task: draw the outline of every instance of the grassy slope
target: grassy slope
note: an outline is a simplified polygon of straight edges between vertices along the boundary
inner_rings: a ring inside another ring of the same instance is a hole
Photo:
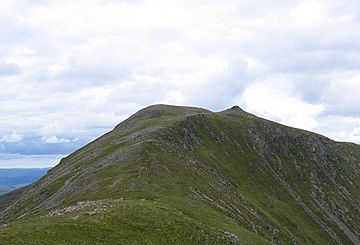
[[[276,228],[280,231],[277,236],[283,241],[290,237],[303,243],[320,244],[328,243],[332,240],[337,239],[350,244],[349,239],[334,222],[329,222],[325,210],[335,213],[354,231],[359,230],[360,221],[358,199],[360,194],[358,185],[348,183],[355,183],[359,176],[359,166],[356,159],[359,159],[359,147],[355,145],[335,143],[323,137],[272,123],[241,112],[228,111],[219,116],[211,118],[207,117],[193,122],[194,127],[205,143],[197,151],[200,156],[219,167],[225,176],[232,176],[234,184],[242,195],[267,218],[271,220],[272,224],[276,224]],[[352,155],[348,155],[338,149],[342,146],[353,150]],[[215,141],[214,138],[221,138],[221,134],[232,135],[228,139]],[[202,130],[206,125],[212,125],[206,130]],[[305,209],[310,209],[313,216],[309,217],[310,213]],[[237,127],[243,130],[233,130]],[[239,116],[244,119],[239,121]],[[213,136],[208,135],[211,131]],[[319,227],[320,222],[323,227]]]
[[[224,235],[224,229],[231,231],[239,237],[246,244],[268,244],[264,239],[234,224],[231,219],[217,213],[200,203],[195,205],[195,207],[190,207],[181,199],[173,199],[177,205],[170,205],[154,200],[125,199],[125,200],[112,206],[107,211],[93,215],[87,214],[84,210],[68,213],[62,216],[34,218],[29,221],[24,221],[11,224],[7,227],[0,229],[0,239],[7,244],[23,242],[28,242],[25,244],[52,244],[56,243],[69,244],[106,243],[113,244],[215,244],[228,244],[229,240]],[[166,196],[167,202],[173,196]],[[73,217],[81,217],[76,220]]]
[[[142,110],[118,126],[111,132],[74,153],[65,159],[44,178],[24,192],[15,204],[0,212],[0,221],[11,223],[7,227],[0,228],[0,240],[15,243],[26,241],[56,243],[78,243],[82,241],[130,241],[150,244],[189,243],[209,243],[219,244],[229,242],[225,232],[232,232],[245,244],[262,244],[268,240],[290,243],[294,241],[310,244],[335,244],[337,239],[349,244],[349,238],[326,216],[325,209],[333,212],[354,231],[359,228],[358,202],[359,192],[359,172],[356,160],[360,158],[359,147],[349,144],[339,144],[320,136],[282,126],[253,116],[236,108],[216,114],[202,109],[161,106],[156,106]],[[72,220],[72,213],[57,217],[38,217],[56,209],[72,205],[82,200],[100,200],[109,198],[124,198],[124,202],[94,216],[79,211],[79,220]],[[24,221],[10,222],[17,217]],[[0,203],[10,202],[3,198]],[[28,222],[28,217],[35,217]],[[313,210],[311,215],[307,209]]]

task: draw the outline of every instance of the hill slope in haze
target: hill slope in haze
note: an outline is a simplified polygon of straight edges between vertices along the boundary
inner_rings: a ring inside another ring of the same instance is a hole
[[[0,197],[0,240],[9,243],[50,243],[83,244],[90,243],[165,244],[359,244],[360,216],[360,146],[350,143],[339,143],[317,134],[285,126],[254,116],[236,107],[217,113],[198,108],[157,105],[141,110],[117,126],[110,132],[65,158],[38,182]]]

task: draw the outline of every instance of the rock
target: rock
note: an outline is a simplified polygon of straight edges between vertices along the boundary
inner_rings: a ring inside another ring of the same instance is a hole
[[[227,244],[232,245],[239,245],[241,244],[240,241],[236,235],[226,231],[224,233],[226,241],[227,239]]]
[[[86,212],[91,215],[92,215],[96,213],[100,213],[106,211],[109,206],[116,202],[122,202],[123,198],[119,199],[113,200],[106,199],[108,200],[88,201],[80,201],[75,205],[73,206],[69,206],[62,209],[58,209],[50,212],[46,215],[47,217],[56,216],[61,216],[65,214],[66,213],[77,211],[84,209],[93,209],[93,210]]]

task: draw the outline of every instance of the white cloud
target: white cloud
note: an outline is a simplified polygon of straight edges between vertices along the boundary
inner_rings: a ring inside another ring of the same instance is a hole
[[[342,113],[343,115],[352,116],[356,115],[356,116],[360,117],[360,96],[358,96],[360,89],[360,71],[341,74],[339,74],[333,77],[333,81],[329,83],[327,87],[323,89],[322,99],[327,105],[329,109],[329,113],[336,113],[334,114]]]
[[[295,127],[306,129],[314,129],[317,125],[317,115],[324,110],[324,106],[320,104],[312,104],[304,102],[301,98],[297,97],[293,90],[290,82],[285,81],[280,78],[274,77],[275,78],[270,78],[264,81],[254,83],[248,86],[240,98],[240,103],[245,105],[245,108],[251,112],[280,122],[281,123]]]
[[[360,143],[360,126],[359,127],[355,128],[350,134],[348,138],[350,142],[353,142]],[[359,121],[359,126],[360,124],[360,123]]]
[[[37,168],[52,167],[59,163],[60,159],[64,156],[60,155],[34,155],[28,156],[30,155],[12,154],[0,154],[0,168],[15,168],[13,167],[21,168],[32,168],[30,167]]]
[[[350,142],[354,142],[360,144],[360,118],[358,117],[327,116],[320,119],[319,124],[317,130],[320,133],[324,134],[333,139],[336,139],[340,141]]]
[[[59,138],[55,136],[50,136],[46,137],[42,137],[42,140],[47,144],[54,144],[63,143],[67,143],[71,142],[71,140],[64,138]]]
[[[19,134],[15,132],[12,132],[14,133],[8,135],[4,135],[0,140],[0,142],[5,142],[12,143],[19,142],[23,140],[24,136]]]
[[[172,104],[179,105],[183,105],[185,100],[184,96],[183,96],[182,92],[178,91],[170,91],[169,94],[168,92],[164,101],[159,101],[158,103]]]
[[[290,10],[290,15],[294,20],[297,23],[301,25],[313,26],[314,25],[323,24],[331,20],[330,19],[327,15],[326,10],[326,4],[324,1],[316,0],[306,0],[304,1],[300,1],[300,2],[297,6]]]

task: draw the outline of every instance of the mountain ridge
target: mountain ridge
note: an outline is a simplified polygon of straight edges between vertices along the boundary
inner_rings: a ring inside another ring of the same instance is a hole
[[[156,212],[163,209],[166,204],[170,211],[165,216],[172,220],[179,219],[173,214],[180,211],[184,216],[180,220],[200,227],[205,233],[198,233],[197,229],[189,231],[197,240],[190,240],[191,243],[200,242],[236,244],[240,242],[251,243],[251,241],[281,243],[343,244],[359,242],[356,231],[360,229],[359,204],[359,170],[360,146],[353,144],[336,142],[317,134],[289,127],[257,117],[236,106],[220,112],[213,112],[200,108],[157,105],[142,109],[118,125],[113,130],[66,157],[44,177],[36,183],[25,188],[16,194],[12,193],[0,199],[0,223],[11,224],[6,228],[0,229],[0,238],[8,238],[6,230],[27,220],[38,219],[46,223],[48,219],[47,214],[68,207],[77,208],[80,201],[118,199],[135,206],[144,205]],[[60,217],[70,216],[69,220],[61,221],[69,225],[78,221],[71,221],[70,212]],[[145,218],[135,215],[131,221]],[[90,220],[80,215],[83,222]],[[179,227],[179,231],[188,231],[183,227]],[[178,241],[185,238],[177,237]]]

